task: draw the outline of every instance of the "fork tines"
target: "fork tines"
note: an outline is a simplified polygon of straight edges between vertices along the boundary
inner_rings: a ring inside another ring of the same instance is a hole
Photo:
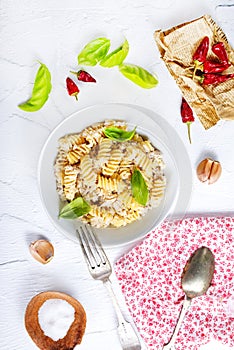
[[[107,257],[103,249],[99,240],[90,225],[83,225],[76,229],[82,250],[85,257],[90,266],[93,270],[96,266],[100,266],[102,264],[106,264],[107,258]]]

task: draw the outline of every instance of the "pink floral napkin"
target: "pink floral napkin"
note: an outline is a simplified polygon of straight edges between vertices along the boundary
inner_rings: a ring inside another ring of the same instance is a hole
[[[198,248],[202,246],[209,247],[215,256],[215,273],[211,286],[205,295],[194,299],[179,333],[176,346],[177,350],[195,350],[213,338],[231,347],[234,346],[234,217],[203,217],[185,219],[172,222],[165,221],[160,227],[148,234],[145,240],[116,262],[115,271],[130,311],[141,335],[145,341],[149,349],[155,350],[162,349],[163,344],[168,342],[178,318],[184,295],[180,284],[183,268],[191,254]]]

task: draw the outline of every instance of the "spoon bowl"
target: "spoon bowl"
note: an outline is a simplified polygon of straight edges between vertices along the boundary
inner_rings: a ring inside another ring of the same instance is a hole
[[[204,295],[210,286],[213,277],[215,266],[215,262],[214,257],[210,249],[206,247],[201,247],[194,252],[189,259],[184,267],[183,272],[181,278],[181,282],[182,288],[185,293],[185,297],[181,311],[177,323],[170,340],[168,344],[164,345],[163,350],[175,350],[174,345],[182,323],[187,311],[191,304],[192,299],[199,296]]]
[[[186,264],[182,274],[181,282],[182,288],[188,298],[192,298],[200,296],[206,293],[211,283],[213,276],[215,265],[214,257],[210,249],[206,247],[201,247],[194,252]]]

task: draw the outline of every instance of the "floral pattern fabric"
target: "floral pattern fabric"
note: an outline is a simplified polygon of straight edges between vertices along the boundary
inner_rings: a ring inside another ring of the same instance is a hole
[[[209,247],[215,256],[215,273],[210,287],[205,295],[193,299],[177,338],[176,345],[176,350],[197,350],[202,345],[208,343],[210,339],[214,338],[230,347],[234,347],[234,217],[201,217],[199,218],[188,218],[171,222],[165,221],[156,229],[149,233],[143,241],[120,259],[115,266],[115,270],[128,306],[136,325],[148,348],[154,350],[160,349],[169,341],[178,318],[183,301],[184,295],[181,285],[181,275],[184,267],[191,254],[197,249],[203,246]]]

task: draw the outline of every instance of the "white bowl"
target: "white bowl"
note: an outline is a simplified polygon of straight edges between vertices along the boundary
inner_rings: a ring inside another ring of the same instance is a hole
[[[143,112],[127,105],[113,104],[107,104],[90,107],[77,112],[66,119],[56,127],[47,140],[43,148],[40,156],[38,173],[40,193],[46,211],[57,229],[67,237],[76,241],[75,228],[73,220],[58,219],[59,207],[59,197],[56,190],[56,181],[53,168],[58,148],[58,139],[66,134],[79,132],[92,124],[106,120],[122,120],[126,121],[128,125],[136,125],[138,134],[147,135],[152,144],[162,152],[166,167],[165,172],[167,183],[164,199],[159,207],[151,210],[140,220],[121,228],[117,228],[95,229],[95,230],[104,246],[115,246],[133,242],[144,237],[147,233],[161,223],[173,209],[177,201],[180,190],[180,180],[179,171],[173,153],[173,149],[170,149],[170,145],[165,143],[165,133],[156,122]]]

